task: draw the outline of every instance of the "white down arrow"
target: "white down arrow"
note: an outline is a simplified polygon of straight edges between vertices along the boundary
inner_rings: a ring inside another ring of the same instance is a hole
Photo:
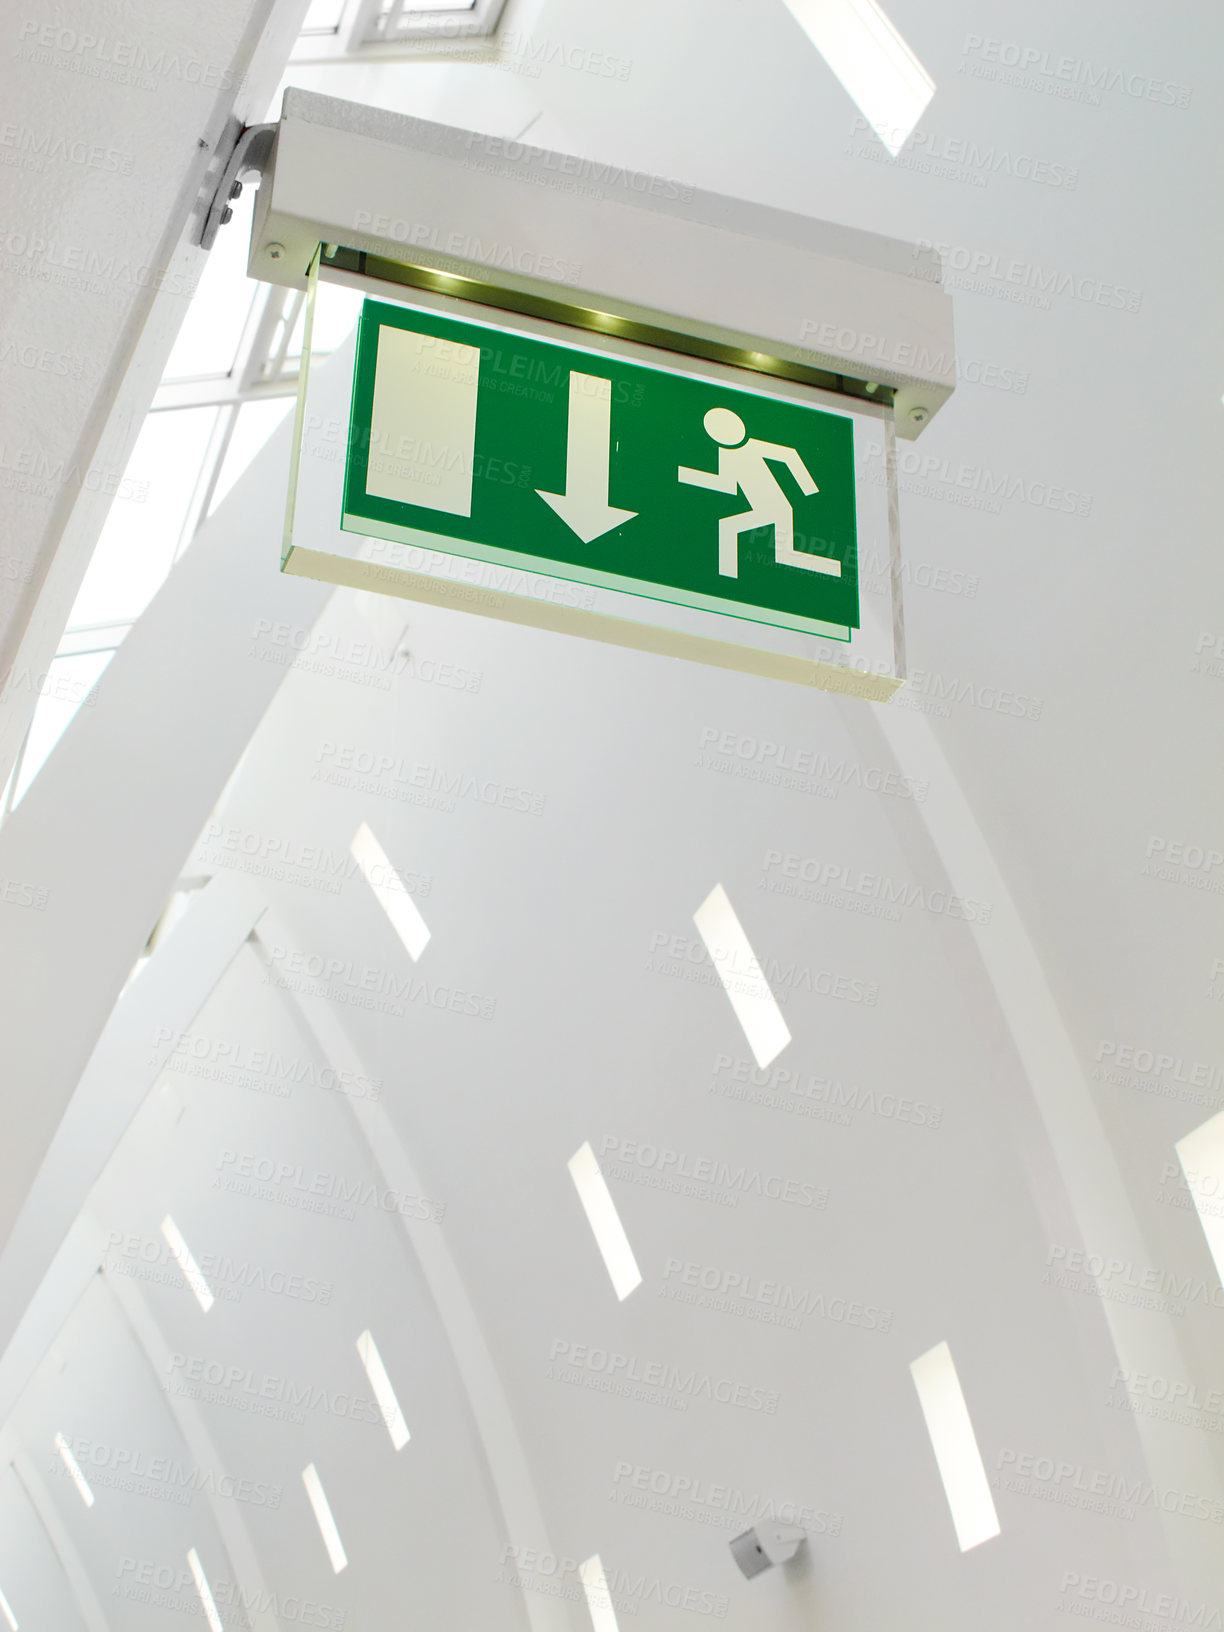
[[[568,410],[566,491],[561,494],[536,490],[564,522],[586,544],[615,527],[639,513],[614,507],[608,501],[611,436],[611,380],[571,371]]]

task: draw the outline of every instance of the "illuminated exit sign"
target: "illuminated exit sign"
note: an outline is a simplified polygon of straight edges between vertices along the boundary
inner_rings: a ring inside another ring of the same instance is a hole
[[[847,642],[860,625],[851,419],[791,400],[736,389],[712,380],[411,308],[366,299],[359,327],[343,500],[344,530]]]

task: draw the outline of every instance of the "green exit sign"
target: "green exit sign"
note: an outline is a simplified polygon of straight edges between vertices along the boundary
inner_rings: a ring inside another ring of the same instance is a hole
[[[730,388],[713,380],[369,299],[360,319],[344,490],[343,527],[351,531],[848,642],[860,623],[851,419],[787,399]]]

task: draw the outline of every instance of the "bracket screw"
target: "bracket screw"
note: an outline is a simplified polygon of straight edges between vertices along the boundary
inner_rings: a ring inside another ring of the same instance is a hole
[[[928,411],[925,407],[917,406],[910,410],[909,416],[912,421],[918,424],[925,423],[929,416]]]
[[[269,258],[273,260],[279,260],[285,253],[284,246],[278,242],[267,244],[266,251]]]

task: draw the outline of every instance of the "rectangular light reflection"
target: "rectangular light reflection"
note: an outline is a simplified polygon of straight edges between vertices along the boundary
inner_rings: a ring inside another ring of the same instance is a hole
[[[430,938],[430,932],[406,887],[367,824],[363,822],[351,844],[351,852],[368,884],[389,918],[393,927],[414,961],[419,959]]]
[[[600,1556],[595,1554],[580,1565],[580,1576],[594,1632],[620,1632]]]
[[[346,1566],[348,1561],[320,1479],[313,1463],[303,1470],[302,1477],[312,1508],[334,1572],[338,1575]]]
[[[187,1282],[203,1311],[207,1313],[214,1304],[214,1296],[187,1245],[172,1216],[168,1215],[162,1220],[161,1231]]]
[[[1001,1533],[987,1477],[948,1344],[944,1341],[911,1363],[911,1370],[962,1553]]]
[[[875,0],[785,0],[790,10],[893,157],[901,151],[935,92],[934,82]]]
[[[766,1068],[791,1040],[791,1035],[770,988],[723,887],[719,883],[694,915],[694,921],[759,1067]]]
[[[1220,1203],[1224,1201],[1224,1112],[1221,1112],[1178,1141],[1175,1148],[1209,1249],[1222,1283],[1224,1283],[1224,1218],[1220,1213]]]
[[[409,1442],[410,1436],[402,1411],[370,1330],[366,1330],[357,1338],[357,1349],[395,1450],[399,1450]]]
[[[587,1141],[568,1162],[569,1171],[609,1274],[618,1299],[622,1301],[641,1284],[642,1278],[625,1231],[591,1146]]]
[[[186,1556],[208,1624],[211,1632],[224,1632],[223,1624],[213,1598],[207,1578],[196,1550],[192,1548]]]
[[[92,1507],[95,1501],[95,1497],[62,1432],[57,1432],[54,1438],[54,1443],[62,1461],[86,1506]]]
[[[3,1615],[11,1632],[19,1632],[19,1624],[3,1592],[0,1590],[0,1611]]]

